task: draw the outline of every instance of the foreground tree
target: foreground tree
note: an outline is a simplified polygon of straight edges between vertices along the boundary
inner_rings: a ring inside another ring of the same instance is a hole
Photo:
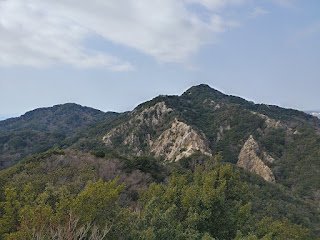
[[[209,240],[217,239],[255,240],[259,239],[270,240],[279,240],[292,239],[311,240],[309,231],[298,225],[293,225],[287,220],[275,221],[270,218],[259,219],[259,217],[250,215],[251,204],[247,201],[251,195],[246,184],[240,180],[239,172],[232,169],[231,165],[220,164],[220,154],[215,158],[215,164],[208,161],[205,167],[200,166],[196,167],[194,172],[189,171],[185,174],[180,174],[174,169],[168,184],[151,184],[147,191],[141,192],[139,208],[127,208],[119,206],[119,200],[124,188],[124,184],[119,185],[117,180],[104,182],[100,178],[97,182],[89,181],[81,191],[70,191],[70,186],[56,186],[49,184],[41,191],[38,185],[29,183],[22,189],[6,188],[0,207],[0,240],[34,240],[59,239],[118,240],[151,239],[180,240],[194,239]]]
[[[204,171],[201,167],[197,167],[194,173],[189,173],[182,175],[178,175],[175,170],[167,187],[161,184],[152,184],[148,190],[142,194],[141,201],[143,208],[141,215],[141,224],[146,228],[142,232],[142,238],[165,239],[210,239],[214,238],[221,239],[233,239],[236,235],[238,230],[245,232],[249,230],[246,228],[250,213],[250,203],[246,202],[249,193],[247,186],[240,181],[238,172],[232,170],[231,165],[223,165],[219,164],[219,160],[220,156],[217,156],[214,168],[210,167],[213,164],[208,164]]]

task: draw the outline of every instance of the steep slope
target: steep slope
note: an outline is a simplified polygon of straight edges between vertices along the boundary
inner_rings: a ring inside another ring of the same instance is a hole
[[[276,183],[282,184],[299,196],[319,203],[320,176],[319,178],[320,160],[319,150],[320,148],[320,122],[317,118],[300,111],[261,104],[254,104],[238,97],[225,95],[220,92],[205,85],[200,85],[191,88],[179,97],[167,97],[165,101],[168,107],[172,108],[179,115],[179,119],[205,135],[210,149],[214,155],[221,151],[225,161],[236,164],[238,162],[240,153],[251,134],[259,146],[256,155],[261,159],[275,159],[271,161],[264,161],[266,165],[271,171]],[[251,161],[256,156],[252,156]]]
[[[8,167],[30,154],[40,153],[56,146],[61,146],[66,137],[70,136],[80,129],[96,122],[103,120],[116,118],[118,114],[112,112],[104,113],[98,110],[82,106],[75,104],[70,103],[46,108],[42,108],[31,111],[20,117],[8,119],[0,122],[0,170]]]
[[[263,160],[259,158],[258,154],[259,152],[259,148],[258,144],[251,135],[250,135],[249,139],[245,142],[244,146],[243,146],[239,155],[239,159],[237,163],[237,166],[244,168],[253,173],[255,173],[259,175],[264,179],[269,182],[275,183],[275,179],[274,175],[271,170],[266,164],[265,162],[271,163],[275,160],[270,156],[267,153],[263,152]]]
[[[319,192],[320,186],[320,179],[319,175],[320,163],[319,153],[320,145],[320,120],[308,114],[295,110],[262,104],[255,104],[238,97],[226,95],[206,85],[200,85],[191,88],[180,96],[159,96],[148,102],[141,104],[132,111],[121,116],[114,121],[98,124],[93,129],[88,129],[87,134],[77,140],[74,147],[78,149],[89,151],[91,147],[108,152],[114,152],[128,156],[135,156],[150,155],[170,162],[185,158],[196,153],[201,153],[210,156],[222,152],[225,161],[241,166],[249,171],[255,172],[267,180],[282,185],[299,196],[310,201],[320,202]],[[245,146],[251,135],[256,145],[248,152]]]
[[[199,133],[186,124],[180,121],[176,118],[177,116],[172,109],[167,107],[163,101],[156,103],[152,106],[134,110],[130,115],[130,120],[110,130],[103,138],[105,144],[121,154],[141,156],[142,155],[153,155],[156,157],[169,161],[176,161],[184,157],[186,157],[198,151],[204,154],[211,155],[210,151],[206,143],[205,136]]]

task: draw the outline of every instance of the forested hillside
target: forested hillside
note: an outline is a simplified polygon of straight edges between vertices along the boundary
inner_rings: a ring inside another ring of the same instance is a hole
[[[194,153],[200,152],[206,155],[214,155],[222,151],[225,162],[241,165],[239,161],[240,152],[247,152],[241,160],[246,165],[248,170],[282,185],[303,199],[314,202],[318,204],[320,200],[319,196],[320,182],[319,172],[320,166],[320,119],[296,110],[261,104],[255,104],[238,97],[225,95],[220,92],[205,85],[200,85],[191,88],[180,96],[160,96],[140,105],[131,112],[122,115],[114,121],[103,122],[69,139],[69,144],[75,148],[84,151],[96,150],[111,151],[121,155],[132,156],[150,155],[166,162],[176,161],[183,157],[187,157]],[[249,143],[255,145],[248,148]]]
[[[258,180],[243,180],[239,171],[232,169],[231,165],[220,164],[221,156],[217,156],[215,160],[208,160],[203,166],[199,165],[192,171],[178,164],[164,168],[154,159],[135,158],[131,159],[110,157],[98,158],[92,155],[68,150],[64,151],[55,149],[36,156],[27,158],[15,166],[0,173],[2,185],[0,190],[2,206],[0,222],[1,236],[6,239],[52,239],[60,233],[63,240],[71,236],[76,240],[85,235],[87,239],[263,239],[313,239],[318,216],[311,207],[297,199],[288,196],[280,189],[273,190],[274,196],[267,191],[273,188]],[[254,182],[260,189],[252,192],[247,181]],[[283,218],[298,214],[292,221],[303,221],[297,225]],[[170,178],[163,183],[156,183],[167,178],[170,171]],[[261,204],[256,210],[254,204]],[[310,223],[304,222],[305,218],[309,219]],[[260,206],[268,206],[267,210]],[[280,212],[286,210],[285,214]],[[298,213],[294,208],[299,209]]]
[[[28,112],[20,117],[8,119],[0,122],[0,169],[4,169],[12,165],[28,155],[43,152],[53,147],[62,147],[63,141],[66,137],[71,135],[84,127],[99,121],[110,119],[117,117],[118,113],[109,112],[105,113],[95,109],[81,106],[76,104],[69,103],[46,108],[41,108]]]
[[[2,166],[9,167],[13,162],[14,156],[25,157],[21,162],[0,172],[0,239],[60,239],[89,239],[318,239],[320,235],[320,119],[296,110],[250,102],[238,97],[228,96],[206,85],[200,85],[191,88],[180,96],[160,96],[139,105],[133,111],[120,114],[105,113],[71,104],[56,106],[51,109],[41,109],[30,116],[0,124]]]

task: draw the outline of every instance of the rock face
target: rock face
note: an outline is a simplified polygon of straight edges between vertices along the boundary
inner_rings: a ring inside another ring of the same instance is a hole
[[[187,157],[196,152],[200,152],[211,156],[210,150],[205,141],[205,136],[197,132],[190,126],[178,120],[174,116],[173,110],[167,107],[163,101],[158,103],[139,112],[134,110],[132,113],[129,121],[118,126],[107,133],[103,138],[105,144],[110,147],[116,148],[120,146],[127,150],[124,154],[138,156],[151,154],[157,157],[162,157],[168,161],[177,161],[183,157]]]
[[[171,161],[176,161],[184,157],[187,157],[196,152],[200,152],[206,155],[211,156],[210,150],[203,139],[205,138],[199,134],[188,125],[175,119],[170,128],[166,130],[153,142],[151,142],[151,152],[153,152],[156,157],[164,156],[166,160]]]
[[[167,107],[164,102],[160,102],[148,108],[147,108],[140,112],[134,111],[131,114],[131,119],[127,122],[118,126],[107,133],[103,138],[103,142],[110,147],[114,147],[114,143],[120,139],[122,145],[127,147],[133,153],[138,156],[143,154],[141,147],[143,145],[148,144],[150,138],[150,134],[146,133],[145,136],[141,136],[141,132],[145,132],[146,127],[150,132],[155,131],[158,127],[162,125],[166,120],[167,115],[173,110]]]
[[[250,172],[255,173],[259,175],[267,181],[270,182],[274,183],[275,179],[274,175],[269,167],[265,164],[263,160],[259,158],[258,153],[260,152],[258,143],[254,140],[253,136],[251,135],[242,148],[238,158],[237,166],[241,167],[249,171]],[[264,151],[262,155],[265,161],[272,162],[275,160],[270,156],[266,153]]]
[[[134,121],[139,123],[141,126],[141,124],[145,124],[149,126],[156,126],[161,123],[161,122],[167,113],[174,111],[172,109],[167,107],[165,103],[166,102],[158,102],[160,103],[156,103],[155,105],[145,109],[140,113],[136,115],[135,116],[136,111],[133,111],[132,114],[135,115],[131,121],[130,120],[130,124]]]

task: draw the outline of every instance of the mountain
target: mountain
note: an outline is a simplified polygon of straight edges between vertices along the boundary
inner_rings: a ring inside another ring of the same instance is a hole
[[[20,131],[33,130],[43,132],[59,132],[68,135],[72,134],[82,127],[103,119],[111,115],[116,114],[110,112],[106,114],[102,111],[72,103],[68,103],[66,104],[56,105],[52,107],[43,108],[39,108],[28,112],[21,116],[16,118],[11,118],[0,122],[0,133],[2,134],[15,131]]]
[[[320,177],[318,172],[320,168],[319,154],[320,144],[320,120],[306,113],[291,109],[286,109],[275,106],[263,104],[255,104],[238,97],[226,95],[206,85],[200,85],[191,88],[180,96],[160,96],[138,106],[131,112],[125,114],[113,121],[87,130],[85,135],[77,139],[72,147],[84,151],[91,151],[93,146],[106,151],[112,151],[128,157],[149,155],[161,159],[166,162],[175,162],[195,154],[199,153],[209,156],[213,156],[222,151],[224,161],[237,165],[261,176],[267,181],[280,184],[291,190],[300,197],[312,201],[319,202]]]
[[[53,147],[60,146],[65,138],[73,134],[80,129],[96,122],[114,118],[119,114],[112,112],[105,113],[99,110],[71,103],[66,104],[58,105],[52,107],[36,109],[16,118],[11,118],[0,122],[0,169],[6,168],[30,154],[41,153]]]
[[[35,185],[38,192],[46,191],[49,182],[59,193],[65,185],[73,194],[79,194],[84,188],[87,181],[101,178],[105,181],[111,180],[118,176],[121,182],[128,184],[120,200],[121,206],[135,207],[139,198],[138,189],[153,189],[158,197],[163,190],[162,186],[158,188],[151,182],[168,183],[172,170],[174,179],[176,170],[179,174],[186,174],[181,180],[190,179],[191,172],[197,172],[198,166],[208,166],[214,161],[217,166],[217,156],[222,156],[219,161],[225,166],[231,166],[234,171],[239,171],[239,177],[249,190],[248,198],[252,204],[252,212],[257,222],[267,216],[280,221],[284,218],[311,230],[313,236],[320,236],[320,171],[320,119],[306,113],[292,109],[286,109],[271,105],[253,103],[239,97],[227,95],[206,85],[202,84],[191,88],[179,96],[170,96],[162,95],[139,105],[131,111],[120,114],[114,113],[106,113],[72,104],[60,105],[47,109],[40,109],[25,115],[31,116],[0,122],[1,155],[4,168],[12,165],[14,161],[30,154],[43,152],[52,147],[60,147],[62,151],[57,149],[26,158],[16,165],[0,172],[0,180],[4,183],[0,191],[0,202],[4,197],[5,187],[11,187],[23,192],[23,188],[30,182]],[[190,189],[190,195],[194,194],[195,189]],[[171,189],[165,199],[171,196]]]

